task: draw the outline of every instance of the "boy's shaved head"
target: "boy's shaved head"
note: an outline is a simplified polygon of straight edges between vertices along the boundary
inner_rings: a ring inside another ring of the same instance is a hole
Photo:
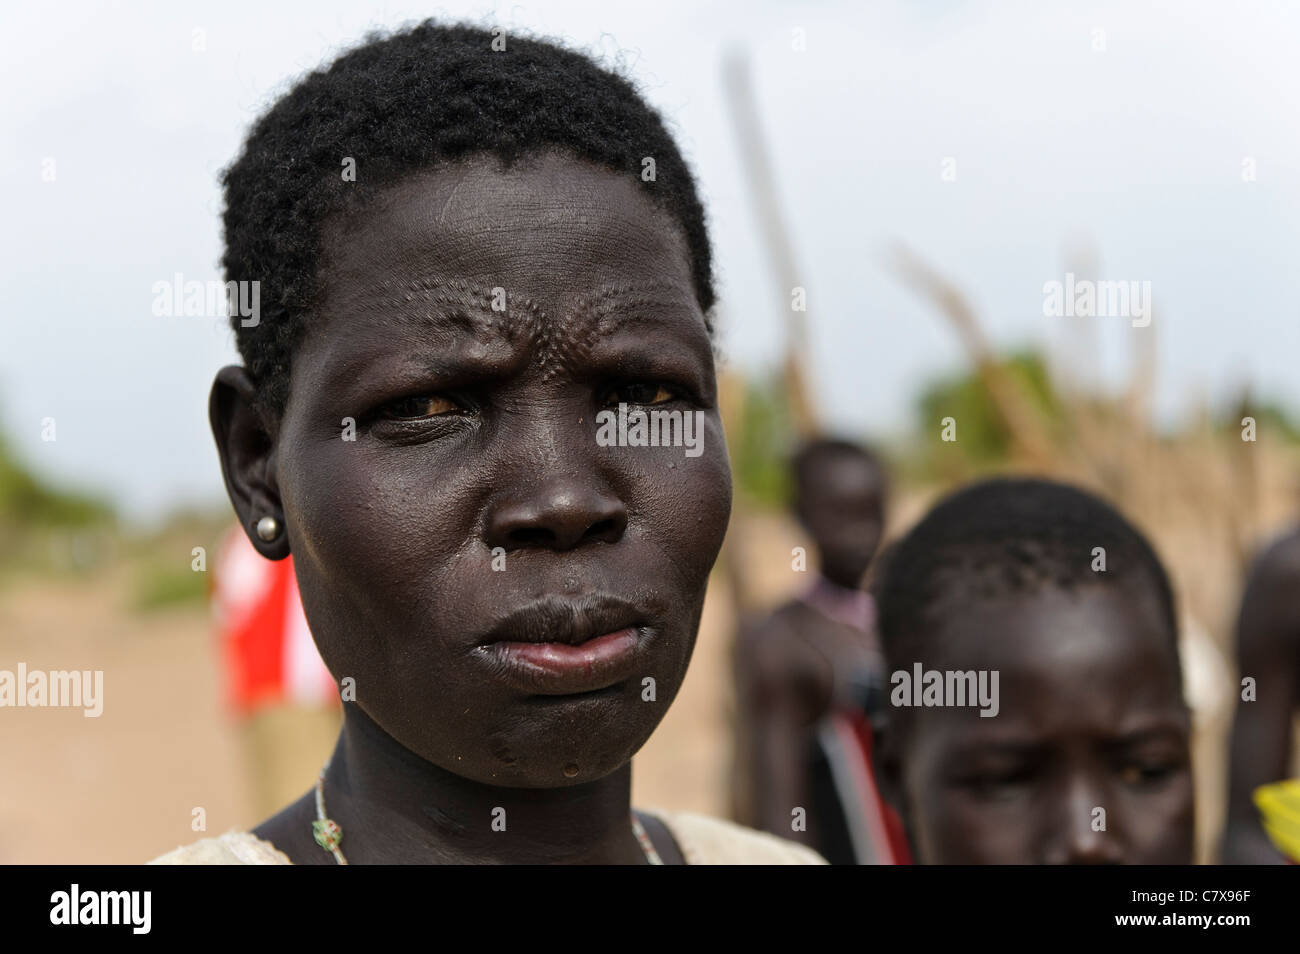
[[[1172,590],[1166,573],[1150,544],[1120,513],[1095,496],[1067,485],[1031,478],[995,478],[967,486],[938,503],[908,535],[885,554],[877,585],[881,634],[887,655],[900,658],[913,652],[913,641],[933,632],[944,615],[965,612],[972,603],[1053,587],[1069,591],[1088,586],[1122,587],[1133,599],[1150,602],[1167,628],[1171,646],[1175,646],[1178,628]]]

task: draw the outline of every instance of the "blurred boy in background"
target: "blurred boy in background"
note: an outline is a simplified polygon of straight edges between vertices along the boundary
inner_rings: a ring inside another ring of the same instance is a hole
[[[907,858],[899,824],[879,795],[871,773],[872,719],[883,699],[883,660],[875,635],[875,607],[860,585],[882,537],[886,478],[880,462],[869,450],[847,441],[819,439],[806,444],[793,459],[794,513],[811,539],[818,555],[818,570],[802,594],[756,624],[743,627],[734,647],[734,663],[742,749],[737,809],[741,822],[811,846],[834,864],[900,863]]]

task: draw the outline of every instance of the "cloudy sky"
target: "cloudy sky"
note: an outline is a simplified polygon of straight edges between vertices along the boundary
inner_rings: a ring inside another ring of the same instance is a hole
[[[1043,315],[1043,284],[1064,277],[1071,247],[1096,246],[1102,278],[1152,282],[1160,363],[1158,412],[1172,424],[1197,400],[1222,400],[1243,382],[1300,410],[1300,270],[1294,266],[1300,210],[1300,76],[1294,65],[1300,6],[1275,3],[748,2],[367,4],[329,1],[7,5],[0,18],[0,186],[5,190],[0,227],[0,426],[26,462],[51,480],[99,489],[145,520],[177,505],[223,498],[204,406],[213,372],[236,358],[230,333],[219,319],[154,316],[152,285],[177,273],[204,281],[218,277],[220,198],[215,177],[236,153],[249,124],[291,81],[375,28],[435,15],[554,35],[628,69],[671,122],[702,183],[720,268],[724,353],[737,366],[761,370],[779,355],[787,296],[771,274],[747,192],[721,80],[722,57],[731,49],[746,50],[813,322],[816,396],[836,428],[885,439],[911,426],[911,401],[923,381],[963,363],[959,344],[934,309],[899,282],[885,253],[904,241],[965,289],[1000,345],[1058,341],[1061,321]],[[1096,319],[1106,381],[1123,381],[1137,331],[1125,319]],[[46,418],[56,420],[56,441],[41,440]]]

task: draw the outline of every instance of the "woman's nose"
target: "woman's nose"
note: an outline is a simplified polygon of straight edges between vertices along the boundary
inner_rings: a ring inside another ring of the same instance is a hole
[[[614,543],[621,538],[627,527],[627,510],[621,499],[597,481],[584,477],[555,476],[530,486],[525,490],[509,491],[492,505],[487,517],[486,534],[489,548],[501,547],[508,551],[532,547],[564,551],[595,542]]]

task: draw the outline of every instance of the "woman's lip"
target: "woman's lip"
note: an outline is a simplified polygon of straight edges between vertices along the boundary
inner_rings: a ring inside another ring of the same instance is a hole
[[[552,642],[497,642],[484,647],[498,665],[500,675],[517,689],[539,695],[568,695],[589,692],[609,687],[634,675],[643,631],[629,627],[596,637],[576,645]]]

